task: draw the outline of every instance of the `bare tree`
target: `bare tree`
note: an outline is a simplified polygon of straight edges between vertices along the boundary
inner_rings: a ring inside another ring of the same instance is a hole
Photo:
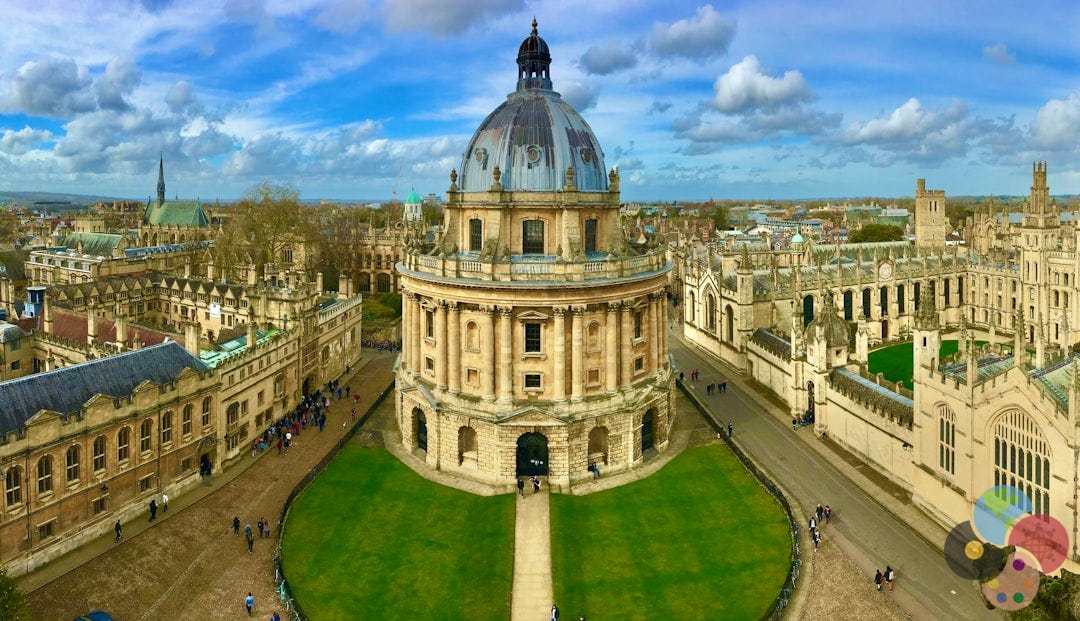
[[[304,269],[313,257],[307,256],[315,251],[316,228],[313,211],[300,205],[298,189],[289,184],[276,184],[264,181],[248,189],[243,198],[229,209],[230,222],[222,226],[222,233],[215,243],[215,262],[220,261],[222,269],[226,274],[243,262],[254,264],[258,274],[262,272],[267,264]]]

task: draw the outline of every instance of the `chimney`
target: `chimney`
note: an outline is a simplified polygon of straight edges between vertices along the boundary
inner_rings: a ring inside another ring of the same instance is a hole
[[[122,314],[118,314],[116,317],[116,341],[120,344],[121,350],[126,349],[128,337],[128,318]]]
[[[94,345],[98,336],[98,330],[96,310],[93,306],[87,306],[87,345]]]
[[[214,263],[212,260],[207,263],[207,279],[212,282],[215,278],[215,268]]]
[[[257,273],[256,266],[250,265],[247,272],[247,284],[251,286],[256,285],[258,276]]]
[[[142,347],[142,343],[139,332],[137,330],[133,336],[132,343],[132,350],[140,350]]]
[[[249,321],[247,325],[247,348],[250,349],[254,347],[257,341],[257,330],[256,323],[253,318],[249,318]]]
[[[191,279],[192,275],[192,266],[190,257],[186,263],[185,261],[184,272],[184,279]]]
[[[52,334],[53,327],[51,303],[47,295],[43,299],[43,329],[46,334]]]
[[[186,322],[184,325],[184,339],[185,349],[195,357],[199,357],[200,351],[200,345],[201,325],[197,322]]]
[[[318,293],[322,293],[324,291],[323,286],[323,275],[321,271],[317,273],[316,282],[316,289]]]

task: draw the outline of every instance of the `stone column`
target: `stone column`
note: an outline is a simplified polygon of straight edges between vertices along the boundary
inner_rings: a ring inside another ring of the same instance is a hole
[[[609,393],[618,390],[618,366],[619,362],[618,349],[618,319],[617,315],[618,303],[608,303],[605,330],[605,361],[606,389]]]
[[[408,371],[411,369],[411,340],[413,337],[410,327],[411,315],[411,292],[402,292],[402,299],[401,359],[403,370]]]
[[[575,402],[580,402],[583,397],[584,365],[583,322],[584,306],[576,306],[571,308],[573,313],[572,326],[572,366],[571,370],[572,392],[571,398]]]
[[[500,316],[499,339],[499,373],[498,402],[506,404],[511,403],[513,395],[512,384],[513,351],[512,334],[512,308],[503,306],[499,308]]]
[[[451,393],[456,394],[460,392],[461,353],[460,339],[461,329],[460,310],[457,302],[449,302],[448,307],[449,312],[448,321],[448,355],[447,359],[448,369],[448,386]]]
[[[436,308],[435,319],[436,357],[435,365],[436,367],[436,379],[437,389],[445,391],[448,387],[447,380],[448,358],[447,313],[447,304],[441,301]]]
[[[660,366],[659,355],[659,348],[661,336],[664,326],[660,326],[660,304],[658,294],[650,294],[650,302],[648,308],[648,329],[649,327],[648,340],[649,358],[651,358],[646,365],[649,372],[654,373],[659,370]]]
[[[411,339],[410,370],[415,377],[420,374],[422,368],[421,357],[422,325],[420,299],[419,295],[413,294],[409,304],[411,311],[412,318],[410,322],[410,326],[412,334]]]
[[[553,388],[553,400],[557,402],[565,402],[565,363],[566,359],[565,350],[565,315],[566,307],[558,306],[553,308],[554,317],[553,338],[554,376],[552,384]]]
[[[621,384],[623,388],[628,388],[632,381],[633,366],[632,327],[632,309],[629,303],[624,303],[621,308],[621,324],[620,329],[622,338],[621,341]]]
[[[494,321],[495,307],[487,306],[481,309],[484,314],[481,330],[481,348],[484,355],[485,368],[483,369],[482,386],[482,396],[485,401],[493,401],[495,397],[495,369],[496,353],[494,349]]]

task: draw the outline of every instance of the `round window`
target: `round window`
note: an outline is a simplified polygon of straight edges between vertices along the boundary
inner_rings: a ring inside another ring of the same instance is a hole
[[[526,150],[526,155],[528,162],[534,164],[538,163],[540,159],[541,153],[540,147],[534,145],[530,145]]]

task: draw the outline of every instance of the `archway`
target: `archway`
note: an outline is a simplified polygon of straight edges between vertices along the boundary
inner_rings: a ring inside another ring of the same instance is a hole
[[[458,437],[459,465],[464,467],[477,468],[477,435],[475,429],[468,426],[464,426],[459,429]]]
[[[608,429],[605,427],[596,427],[589,431],[588,444],[588,462],[600,465],[607,465],[608,461]]]
[[[644,415],[641,420],[641,448],[642,452],[655,447],[655,424],[656,414],[654,409],[649,409]]]
[[[315,380],[314,375],[308,375],[304,380],[302,386],[302,395],[305,396],[312,394],[315,384]]]
[[[530,432],[522,435],[518,438],[517,445],[516,470],[517,476],[547,476],[549,472],[548,440],[542,433]]]
[[[414,408],[413,414],[414,445],[419,448],[427,452],[428,446],[428,431],[426,421],[426,417],[423,411],[418,408]]]
[[[889,322],[886,320],[882,320],[881,325],[881,337],[883,341],[887,341],[889,337]]]

